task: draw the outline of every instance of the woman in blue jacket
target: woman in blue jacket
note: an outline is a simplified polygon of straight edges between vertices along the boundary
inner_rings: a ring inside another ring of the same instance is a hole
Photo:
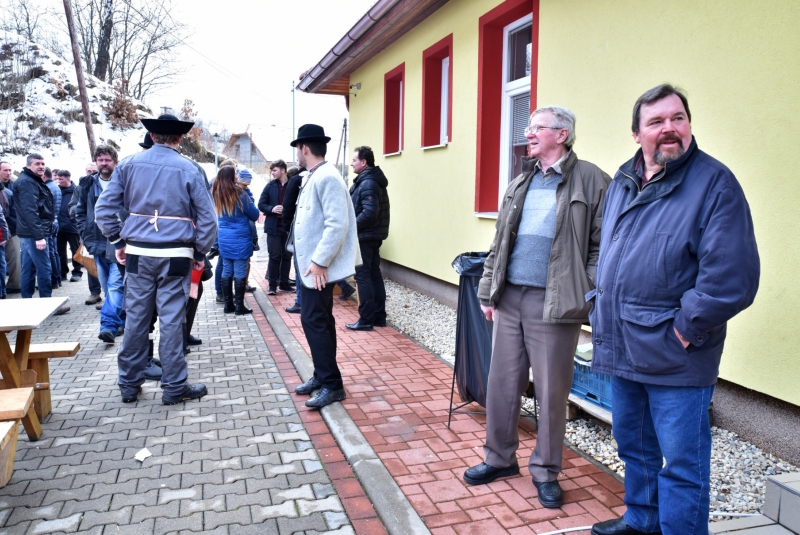
[[[249,260],[253,253],[253,243],[250,231],[250,222],[258,219],[259,211],[243,187],[237,182],[235,169],[231,167],[221,167],[212,185],[212,195],[218,217],[218,239],[220,256],[223,261],[222,282],[222,291],[225,302],[224,312],[239,315],[253,313],[243,302],[247,283],[247,272]]]

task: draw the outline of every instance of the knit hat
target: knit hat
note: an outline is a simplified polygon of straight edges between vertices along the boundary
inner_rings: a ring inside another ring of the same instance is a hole
[[[250,184],[252,179],[252,175],[250,171],[246,168],[242,168],[238,170],[238,181],[241,183]]]

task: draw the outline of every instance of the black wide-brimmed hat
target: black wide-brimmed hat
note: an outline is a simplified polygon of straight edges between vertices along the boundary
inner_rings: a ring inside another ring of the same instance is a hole
[[[162,114],[156,119],[141,119],[141,122],[149,132],[164,135],[183,135],[189,132],[194,125],[194,122],[180,120],[175,116],[171,114]]]
[[[151,148],[154,144],[149,132],[146,132],[144,136],[143,142],[139,142],[139,146],[145,149],[147,149]]]
[[[298,137],[289,144],[293,147],[296,147],[298,143],[307,142],[319,142],[328,143],[331,138],[325,135],[323,127],[315,124],[305,124],[300,127],[298,131]]]

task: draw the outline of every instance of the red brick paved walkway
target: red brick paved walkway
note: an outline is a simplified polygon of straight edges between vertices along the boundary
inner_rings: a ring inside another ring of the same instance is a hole
[[[485,417],[481,415],[454,414],[450,430],[447,425],[452,369],[429,352],[393,328],[377,328],[371,332],[351,332],[343,325],[357,320],[357,308],[353,300],[344,303],[336,299],[334,310],[337,325],[339,362],[348,396],[343,405],[434,535],[531,534],[587,525],[621,515],[624,510],[622,499],[623,487],[615,478],[565,447],[563,471],[559,479],[565,492],[565,504],[559,509],[544,509],[539,503],[527,469],[527,459],[535,445],[535,435],[520,429],[520,476],[481,486],[468,486],[461,479],[464,469],[483,461],[482,449],[485,433]],[[327,436],[329,448],[320,451],[340,460],[327,464],[325,469],[352,473],[329,435],[323,421],[318,419],[307,429],[315,443]],[[270,299],[301,345],[308,351],[299,316],[286,313],[283,308],[293,303],[294,295],[281,292]],[[290,364],[280,368],[290,392],[300,381]],[[263,276],[267,264],[258,264],[255,271]],[[305,397],[297,396],[298,407],[302,410]],[[359,533],[379,533],[360,529],[353,521]],[[266,292],[267,282],[261,279],[261,286]],[[345,488],[337,484],[340,493]]]

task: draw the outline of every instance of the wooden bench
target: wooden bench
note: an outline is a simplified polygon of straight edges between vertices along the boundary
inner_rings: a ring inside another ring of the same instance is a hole
[[[24,387],[4,390],[0,390],[0,487],[4,487],[9,481],[13,472],[14,461],[18,436],[20,419],[27,414],[33,401],[34,391],[32,387]]]
[[[36,388],[34,396],[34,409],[40,420],[49,415],[52,409],[49,387],[50,380],[49,369],[49,359],[54,358],[63,358],[75,356],[81,348],[79,342],[67,342],[65,343],[47,343],[31,344],[28,354],[28,369],[32,370],[36,372],[36,381],[40,386],[40,388]],[[47,387],[42,388],[46,383]]]

